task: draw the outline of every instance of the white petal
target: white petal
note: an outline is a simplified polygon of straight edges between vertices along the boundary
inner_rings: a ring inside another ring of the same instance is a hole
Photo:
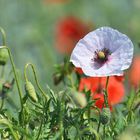
[[[70,60],[76,67],[81,67],[85,65],[90,62],[93,57],[94,51],[93,52],[90,50],[91,48],[92,47],[82,40],[80,40],[77,44],[72,53]]]
[[[76,67],[81,67],[84,73],[89,76],[102,76],[121,75],[123,74],[123,70],[127,69],[130,65],[132,60],[133,54],[133,45],[130,39],[125,35],[109,27],[102,27],[88,34],[82,39],[78,42],[72,53],[70,60]],[[95,55],[95,51],[101,50],[105,48],[108,49],[111,51],[111,55],[109,56],[109,60],[104,64],[99,66],[98,64],[91,59],[94,59]]]

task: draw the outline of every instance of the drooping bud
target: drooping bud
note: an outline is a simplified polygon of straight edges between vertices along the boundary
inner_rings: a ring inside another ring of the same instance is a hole
[[[72,91],[72,93],[71,93],[74,99],[74,100],[76,103],[77,104],[81,107],[85,107],[87,104],[86,96],[83,94],[79,92],[76,92]]]
[[[27,94],[33,102],[38,102],[38,99],[36,94],[35,89],[31,82],[27,81],[26,80],[25,86],[25,90]]]
[[[111,113],[109,108],[103,108],[101,113],[100,116],[100,120],[103,125],[105,125],[109,123],[111,118]]]
[[[7,62],[9,56],[8,53],[7,49],[0,49],[0,65],[5,65]]]

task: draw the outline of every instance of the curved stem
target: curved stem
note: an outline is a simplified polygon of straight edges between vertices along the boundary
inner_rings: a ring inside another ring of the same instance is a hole
[[[38,81],[35,69],[33,65],[34,64],[28,63],[25,65],[24,72],[24,77],[27,82],[28,80],[26,72],[26,68],[27,70],[28,66],[31,66],[32,70],[34,75],[35,81],[39,89],[42,94],[46,99],[47,100],[48,100],[48,96],[46,94],[42,89]]]
[[[22,97],[22,93],[20,88],[18,79],[16,71],[16,68],[13,60],[12,55],[9,48],[7,47],[6,47],[8,51],[9,56],[12,66],[12,67],[14,74],[15,79],[17,86],[20,99],[21,106],[21,110],[23,110],[23,106]]]
[[[12,56],[10,49],[6,46],[0,46],[0,49],[7,49],[8,51],[9,56],[12,67],[14,74],[15,79],[18,91],[20,99],[21,107],[21,112],[23,110],[23,106],[22,97],[22,93],[20,88],[18,79],[16,71],[16,69]]]
[[[2,35],[2,44],[4,45],[0,46],[0,49],[7,49],[8,51],[8,53],[12,67],[14,74],[17,86],[20,99],[21,107],[21,112],[23,109],[22,96],[22,94],[19,84],[18,78],[17,77],[15,65],[13,60],[12,55],[9,48],[6,46],[6,35],[4,30],[2,30],[4,29],[0,27],[0,31]]]

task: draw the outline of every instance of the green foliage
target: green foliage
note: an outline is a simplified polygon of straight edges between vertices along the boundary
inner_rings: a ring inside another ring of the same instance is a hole
[[[90,91],[84,91],[86,96],[83,96],[82,93],[78,93],[76,88],[78,83],[78,79],[73,71],[64,76],[66,83],[64,84],[68,85],[65,89],[59,92],[54,92],[48,85],[45,91],[41,88],[39,84],[37,79],[35,70],[33,64],[27,64],[25,67],[25,81],[27,82],[26,68],[31,65],[35,74],[35,78],[37,85],[36,90],[39,85],[39,91],[37,89],[36,93],[38,98],[38,102],[34,102],[34,100],[30,100],[32,95],[25,94],[21,101],[22,105],[20,109],[17,113],[18,118],[9,113],[9,109],[2,105],[0,111],[0,125],[1,139],[12,139],[19,140],[17,139],[28,140],[47,140],[45,139],[54,140],[62,139],[71,140],[103,140],[114,140],[116,139],[121,140],[129,134],[136,139],[140,138],[139,128],[140,130],[139,113],[139,100],[140,94],[139,89],[136,94],[135,91],[132,91],[123,103],[115,107],[113,113],[112,111],[110,115],[110,108],[104,108],[101,112],[94,104],[96,100],[90,99]],[[86,101],[86,104],[82,104],[81,96],[85,97]],[[6,96],[9,90],[4,90]],[[77,98],[79,97],[74,94],[79,95],[80,100]],[[76,81],[72,81],[74,77]],[[2,100],[1,101],[5,100],[5,96]],[[5,83],[3,83],[4,88]]]

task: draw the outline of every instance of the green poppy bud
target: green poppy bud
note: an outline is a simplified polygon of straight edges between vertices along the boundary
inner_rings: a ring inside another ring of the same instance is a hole
[[[7,62],[9,56],[8,53],[7,49],[0,49],[0,65],[5,65]]]
[[[34,102],[38,102],[38,99],[36,94],[35,89],[31,82],[27,81],[26,80],[25,86],[25,90],[30,99]]]
[[[109,108],[103,108],[101,113],[100,116],[100,120],[103,125],[105,125],[109,123],[111,118],[111,113]]]
[[[79,92],[72,91],[71,93],[76,104],[80,106],[81,107],[85,107],[87,104],[86,96],[83,94]]]

